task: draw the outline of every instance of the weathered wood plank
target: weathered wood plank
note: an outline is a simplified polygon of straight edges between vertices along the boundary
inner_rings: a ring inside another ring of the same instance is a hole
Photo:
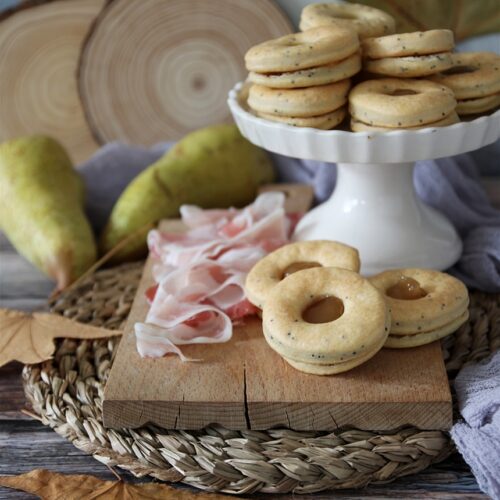
[[[23,257],[15,253],[6,252],[2,252],[0,259],[0,298],[3,302],[16,299],[42,299],[46,300],[48,296],[54,288],[54,282],[45,276]]]
[[[22,384],[21,376],[22,366],[20,363],[13,362],[0,368],[0,420],[20,419],[30,419],[20,411],[25,405],[25,399]]]

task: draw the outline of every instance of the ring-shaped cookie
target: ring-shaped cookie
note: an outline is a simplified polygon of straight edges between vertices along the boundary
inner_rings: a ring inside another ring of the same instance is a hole
[[[407,127],[403,130],[416,130],[433,127],[440,127],[452,125],[461,121],[458,115],[454,110],[451,114],[442,119],[432,123],[424,124],[419,126],[413,127]],[[399,128],[384,127],[378,126],[371,126],[362,122],[352,119],[350,123],[351,130],[354,132],[390,132],[395,130],[399,130]]]
[[[326,27],[320,27],[308,31],[288,35],[272,40],[264,42],[249,49],[245,56],[246,67],[250,71],[265,73],[292,71],[319,66],[342,60],[353,54],[359,50],[359,41],[356,33],[351,30],[343,28],[333,29]]]
[[[263,73],[249,72],[248,80],[256,84],[274,88],[294,88],[309,87],[328,84],[347,79],[359,72],[361,68],[361,57],[359,53],[355,53],[343,60],[329,64],[297,71],[278,73]]]
[[[326,240],[315,240],[311,241],[302,241],[288,244],[277,249],[258,261],[248,274],[246,279],[245,288],[246,296],[251,303],[262,309],[268,296],[272,291],[283,279],[293,265],[296,269],[307,266],[314,267],[331,267],[342,268],[357,272],[360,268],[360,262],[358,250],[342,243]]]
[[[386,78],[366,81],[359,84],[352,89],[349,95],[349,110],[353,118],[368,125],[395,128],[415,127],[436,122],[448,116],[455,110],[456,101],[452,91],[446,87],[426,80],[400,79],[391,79]]]
[[[384,347],[393,348],[409,348],[424,345],[435,341],[445,337],[457,331],[460,326],[468,320],[469,316],[469,312],[467,309],[462,315],[445,325],[432,331],[403,336],[390,334],[385,342]]]
[[[467,288],[461,281],[445,273],[427,269],[408,268],[389,270],[378,274],[369,278],[370,282],[385,295],[391,312],[392,321],[390,334],[394,336],[410,335],[434,331],[447,325],[461,316],[467,311],[469,300]],[[418,282],[421,288],[425,291],[426,295],[421,298],[409,300],[397,299],[387,295],[387,291],[399,283],[402,277],[410,278]]]
[[[464,99],[477,98],[499,93],[500,91],[500,55],[490,52],[466,52],[462,53],[456,53],[451,55],[452,67],[444,71],[429,78],[433,81],[446,86],[453,90],[457,99]]]
[[[300,22],[300,29],[303,31],[320,26],[325,26],[344,27],[357,32],[360,38],[381,36],[391,34],[395,32],[395,21],[393,17],[381,10],[371,7],[359,4],[316,3],[307,5],[302,11]]]
[[[342,105],[342,107],[329,113],[312,117],[290,117],[280,116],[264,113],[256,113],[258,116],[266,119],[290,125],[296,127],[306,127],[324,130],[329,130],[339,125],[344,119],[346,115],[346,107]]]
[[[457,106],[456,110],[459,115],[471,115],[483,113],[496,109],[500,104],[500,93],[478,98],[466,99],[457,101]]]
[[[263,331],[268,344],[281,355],[290,360],[302,363],[325,365],[344,362],[362,357],[380,347],[387,337],[390,329],[390,317],[387,304],[382,294],[368,281],[355,272],[338,268],[311,268],[292,274],[276,285],[266,299],[263,311]],[[335,297],[341,300],[343,305],[343,314],[335,320],[322,323],[310,323],[303,318],[304,313],[314,304],[327,297]]]
[[[434,30],[397,34],[380,37],[376,37],[364,39],[361,43],[363,57],[371,59],[379,59],[389,57],[418,56],[452,51],[454,47],[454,40],[453,31],[446,29],[436,29]]]
[[[343,106],[347,101],[347,97],[350,86],[350,80],[342,80],[342,81],[322,86],[293,89],[274,89],[259,85],[252,85],[249,92],[248,104],[252,109],[261,113],[266,113],[279,116],[292,117],[311,117],[329,113]]]
[[[438,73],[452,67],[451,53],[445,53],[433,54],[421,56],[416,56],[394,57],[370,60],[363,61],[363,68],[370,73],[383,75],[392,77],[407,78],[422,77]]]

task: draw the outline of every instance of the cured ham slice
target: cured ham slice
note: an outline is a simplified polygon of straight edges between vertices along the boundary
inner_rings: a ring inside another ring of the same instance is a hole
[[[261,195],[245,209],[205,210],[190,205],[181,207],[182,220],[188,229],[184,234],[164,233],[157,230],[151,231],[147,238],[150,251],[157,260],[152,272],[156,285],[145,292],[151,307],[144,323],[136,323],[135,328],[138,353],[145,357],[160,357],[170,353],[178,354],[182,360],[187,360],[177,346],[187,344],[226,342],[231,338],[233,323],[248,315],[256,314],[257,310],[245,297],[244,284],[247,274],[256,262],[270,252],[288,241],[295,220],[287,218],[284,211],[285,196],[281,193],[268,192]]]

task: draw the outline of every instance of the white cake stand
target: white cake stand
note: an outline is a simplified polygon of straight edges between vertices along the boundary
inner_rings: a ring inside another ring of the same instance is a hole
[[[397,130],[389,133],[351,132],[340,130],[323,131],[310,128],[298,128],[256,117],[248,111],[244,102],[238,99],[242,84],[238,84],[229,94],[228,104],[241,133],[251,142],[269,151],[296,158],[336,162],[338,170],[336,188],[330,199],[304,216],[293,235],[296,240],[328,239],[343,242],[358,248],[361,257],[363,274],[370,275],[386,269],[398,267],[423,267],[441,270],[448,268],[458,260],[462,249],[461,241],[451,223],[440,213],[420,201],[416,195],[413,183],[414,161],[450,156],[474,150],[493,142],[500,137],[500,111],[474,120],[440,128],[430,128],[414,131]]]

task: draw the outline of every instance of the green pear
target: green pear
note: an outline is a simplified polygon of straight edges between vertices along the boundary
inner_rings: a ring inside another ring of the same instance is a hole
[[[114,257],[115,263],[141,257],[146,253],[146,231],[162,219],[178,216],[180,206],[184,204],[193,204],[206,208],[242,206],[251,202],[255,198],[259,185],[271,182],[274,177],[272,165],[266,153],[243,138],[235,125],[215,125],[188,134],[160,159],[136,177],[117,200],[100,240],[101,252],[107,252],[131,235],[129,239]]]
[[[71,161],[62,146],[51,138],[42,136],[31,136],[9,141],[0,144],[0,226],[16,249],[37,267],[49,276],[56,280],[58,289],[62,289],[76,279],[96,261],[96,247],[91,229],[83,210],[84,188],[81,178],[73,168]]]

